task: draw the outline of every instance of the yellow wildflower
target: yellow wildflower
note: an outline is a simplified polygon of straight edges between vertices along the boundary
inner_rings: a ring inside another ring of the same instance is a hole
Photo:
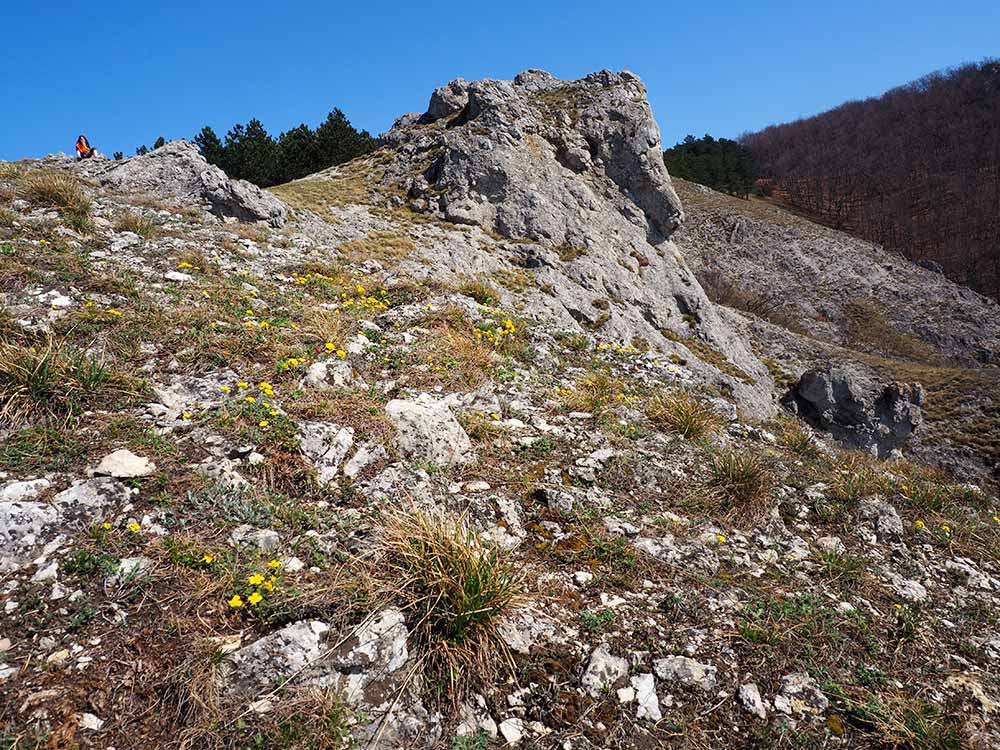
[[[721,544],[725,544],[727,540],[727,538],[723,535],[718,533],[717,537],[717,541]]]
[[[924,529],[925,527],[925,522],[922,520],[918,519],[915,523],[916,528],[920,529]]]
[[[192,413],[188,412],[185,412],[181,415],[183,420],[188,420],[192,418]]]
[[[110,530],[112,528],[112,524],[109,522],[106,522],[102,523],[102,528],[106,530]]]
[[[128,524],[128,528],[131,532],[136,533],[140,532],[141,527],[139,523],[134,521]]]
[[[268,567],[272,569],[276,569],[281,567],[282,563],[277,559],[273,559],[268,562]]]
[[[255,605],[262,601],[263,597],[258,591],[254,591],[248,598],[248,600],[251,605]]]
[[[243,601],[239,594],[234,594],[232,598],[228,602],[229,606],[233,608],[238,608],[243,606]]]
[[[948,524],[944,524],[942,525],[941,526],[941,530],[945,532],[946,534],[950,534],[951,532],[951,528]]]
[[[203,556],[203,562],[206,564],[211,564],[215,558],[211,555],[207,554]]]
[[[237,387],[241,389],[245,389],[249,387],[249,383],[245,382],[242,381],[237,383]]]
[[[220,391],[227,394],[231,392],[231,388],[228,386],[224,385],[220,387]]]
[[[246,402],[251,404],[256,403],[257,399],[256,398],[251,396],[247,396],[245,399]]]
[[[337,350],[336,355],[338,358],[342,359],[346,358],[346,352],[343,350]]]
[[[266,420],[261,420],[257,425],[261,428],[266,428],[269,426],[269,422]]]
[[[249,584],[254,586],[258,586],[263,583],[264,579],[262,575],[258,574],[254,574],[249,576],[247,580]]]
[[[336,345],[330,342],[325,343],[325,348],[327,352],[334,352],[336,349]]]

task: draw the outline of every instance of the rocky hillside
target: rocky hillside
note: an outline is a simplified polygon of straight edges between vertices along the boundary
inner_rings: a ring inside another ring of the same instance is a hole
[[[180,141],[124,162],[74,162],[62,156],[0,166],[0,736],[8,748],[445,748],[824,747],[989,748],[997,745],[1000,577],[1000,505],[990,489],[901,456],[924,437],[934,391],[882,376],[864,351],[838,361],[823,352],[845,351],[833,328],[815,338],[711,302],[693,272],[699,206],[678,198],[662,165],[660,135],[637,77],[605,71],[571,82],[530,70],[513,81],[455,81],[433,93],[427,113],[403,116],[371,156],[265,192],[228,178]],[[976,356],[956,343],[940,357]],[[793,364],[805,375],[788,397]]]
[[[996,484],[1000,477],[1000,304],[950,280],[932,268],[923,268],[862,239],[810,222],[761,199],[740,200],[685,181],[675,180],[688,217],[674,240],[715,301],[750,315],[744,322],[734,321],[782,383],[793,383],[806,371],[832,361],[844,364],[858,377],[921,383],[928,395],[923,412],[925,424],[908,447],[913,454],[962,476]]]

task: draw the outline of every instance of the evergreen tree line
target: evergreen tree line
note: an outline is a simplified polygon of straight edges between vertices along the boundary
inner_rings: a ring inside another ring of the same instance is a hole
[[[707,134],[698,140],[689,134],[682,142],[664,152],[664,162],[670,175],[701,184],[717,190],[748,198],[757,177],[756,165],[751,151],[738,142],[724,138],[716,139]]]
[[[205,126],[193,140],[209,162],[220,167],[230,177],[248,180],[262,187],[267,187],[303,177],[334,165],[342,163],[374,150],[377,141],[367,131],[355,129],[341,110],[335,108],[315,130],[304,124],[282,133],[276,138],[270,135],[258,119],[252,119],[245,125],[236,123],[227,133],[224,140],[220,139],[211,127]]]
[[[824,113],[743,136],[740,142],[749,147],[773,189],[773,195],[817,220],[874,241],[913,260],[935,262],[953,279],[1000,300],[1000,60],[991,59],[931,74],[872,99],[849,102]]]

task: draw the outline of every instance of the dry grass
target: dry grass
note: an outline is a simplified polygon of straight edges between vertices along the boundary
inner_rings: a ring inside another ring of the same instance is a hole
[[[595,371],[577,380],[573,389],[561,389],[558,394],[560,400],[564,408],[570,411],[587,412],[599,417],[606,413],[614,404],[621,400],[620,394],[624,395],[625,385],[621,380],[611,377],[606,371]]]
[[[517,292],[524,291],[534,286],[536,282],[535,277],[529,272],[523,269],[516,268],[498,270],[494,275],[496,282],[501,286],[509,290]]]
[[[157,227],[156,223],[150,218],[141,215],[131,211],[127,211],[122,213],[116,218],[115,229],[120,232],[131,232],[145,238],[150,238],[156,235]]]
[[[886,320],[881,307],[871,300],[856,299],[847,303],[844,308],[844,334],[848,346],[864,351],[910,361],[935,365],[947,364],[945,358],[932,346],[913,336],[900,333]]]
[[[776,292],[768,294],[757,293],[735,285],[719,269],[704,269],[697,274],[698,279],[710,300],[715,303],[743,311],[762,318],[790,330],[800,333],[805,332],[796,310],[788,304],[786,295]]]
[[[782,420],[781,429],[779,440],[782,445],[804,459],[815,460],[820,456],[820,448],[812,434],[793,418],[787,417]]]
[[[462,518],[451,517],[441,512],[419,512],[391,515],[385,523],[373,562],[373,577],[380,596],[400,607],[413,634],[420,660],[426,672],[446,682],[451,697],[457,700],[473,685],[493,680],[498,671],[512,666],[509,652],[498,628],[512,611],[526,602],[522,574],[513,561],[507,561],[499,550],[487,547]]]
[[[28,173],[20,178],[18,185],[20,195],[34,205],[59,209],[68,223],[75,229],[83,231],[89,227],[90,201],[86,196],[79,181],[68,175],[41,170],[36,170]]]
[[[9,424],[21,424],[29,421],[64,422],[82,413],[85,408],[109,407],[121,401],[138,396],[142,391],[141,384],[124,375],[107,368],[104,364],[65,344],[50,338],[37,347],[29,347],[0,341],[0,418]]]
[[[501,293],[491,285],[484,280],[464,277],[457,289],[460,293],[473,299],[481,305],[492,306],[498,305],[501,300]]]
[[[646,413],[649,419],[659,428],[679,434],[688,439],[697,440],[706,437],[714,432],[719,427],[721,420],[714,410],[691,394],[686,392],[656,394],[647,404]]]
[[[376,185],[381,175],[377,174],[376,155],[359,158],[345,164],[339,165],[316,175],[269,188],[272,193],[294,209],[311,211],[330,223],[339,223],[340,219],[333,214],[330,209],[350,205],[378,205]]]
[[[941,707],[907,695],[901,691],[876,694],[858,688],[833,690],[833,701],[839,706],[850,722],[875,738],[880,747],[914,750],[961,750],[969,745],[959,718]]]
[[[0,165],[0,181],[10,181],[18,179],[21,176],[22,172],[21,168],[16,164],[8,162],[2,162]]]
[[[365,237],[349,241],[340,245],[336,249],[351,263],[361,263],[369,259],[375,259],[391,263],[406,258],[416,249],[410,238],[397,232],[385,231],[374,231]]]
[[[682,200],[685,207],[692,207],[702,210],[720,210],[729,211],[774,225],[783,226],[791,226],[811,223],[769,200],[756,196],[746,200],[711,190],[692,182],[675,177],[671,177],[672,184]]]
[[[351,318],[338,311],[315,307],[309,307],[303,313],[303,318],[298,327],[298,331],[304,343],[313,348],[322,348],[327,343],[331,343],[340,349],[357,330],[356,322]]]
[[[767,508],[775,481],[770,469],[762,459],[749,452],[727,451],[716,456],[710,461],[708,483],[710,487],[721,495],[728,509],[743,515],[758,516]]]

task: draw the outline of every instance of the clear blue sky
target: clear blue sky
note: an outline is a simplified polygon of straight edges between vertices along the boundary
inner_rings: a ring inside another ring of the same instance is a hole
[[[273,134],[303,122],[315,125],[336,105],[357,125],[378,134],[404,111],[424,111],[431,89],[457,76],[507,78],[533,66],[570,79],[601,68],[629,69],[643,77],[667,146],[691,133],[733,137],[744,131],[822,111],[844,101],[870,96],[939,68],[1000,55],[1000,3],[995,0],[878,0],[826,2],[646,2],[435,2],[242,2],[55,2],[7,0],[3,4],[4,33],[0,51],[0,160],[71,150],[77,134],[84,131],[100,150],[131,152],[158,137],[190,137],[208,123],[222,136],[233,123],[258,117]]]

